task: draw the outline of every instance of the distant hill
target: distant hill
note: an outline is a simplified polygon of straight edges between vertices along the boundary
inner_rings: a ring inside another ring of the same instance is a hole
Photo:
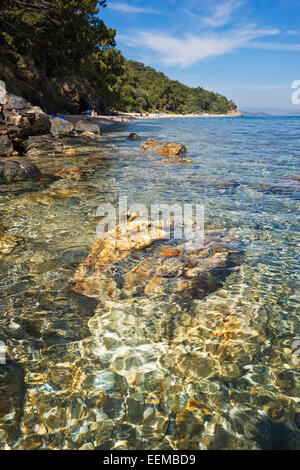
[[[269,117],[272,115],[262,112],[252,113],[254,112],[241,111],[244,116],[247,117]]]
[[[143,64],[135,61],[126,61],[125,68],[124,86],[122,90],[121,101],[122,110],[129,112],[161,111],[165,112],[189,114],[196,113],[225,114],[232,112],[238,112],[237,107],[233,101],[228,100],[225,96],[206,90],[201,87],[192,88],[177,81],[169,79],[165,74]]]
[[[260,114],[271,116],[300,116],[300,107],[296,107],[293,109],[286,109],[267,107],[258,108],[252,107],[246,107],[248,108],[244,108],[243,114],[251,116],[252,115],[262,115]]]

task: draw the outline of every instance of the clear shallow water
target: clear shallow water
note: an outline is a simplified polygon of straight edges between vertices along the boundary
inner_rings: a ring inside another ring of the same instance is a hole
[[[295,118],[184,119],[143,121],[106,129],[106,139],[99,151],[71,156],[32,159],[46,173],[58,167],[77,166],[93,170],[92,174],[82,181],[64,179],[30,191],[22,184],[11,192],[2,186],[0,194],[1,223],[7,226],[8,235],[21,237],[23,241],[13,252],[0,260],[0,338],[8,345],[10,362],[1,371],[2,386],[0,402],[0,448],[29,448],[76,449],[88,442],[101,449],[295,449],[300,447],[299,366],[293,349],[299,336],[299,186],[300,120]],[[97,208],[101,202],[117,204],[120,194],[128,196],[129,203],[197,203],[205,205],[205,225],[225,230],[229,236],[240,241],[243,252],[243,264],[230,270],[224,282],[202,298],[188,304],[147,299],[100,303],[74,293],[72,281],[79,263],[85,259],[96,241]],[[149,137],[187,144],[192,164],[165,161],[161,156],[141,154],[139,142],[125,141],[129,132],[136,132],[145,140]]]

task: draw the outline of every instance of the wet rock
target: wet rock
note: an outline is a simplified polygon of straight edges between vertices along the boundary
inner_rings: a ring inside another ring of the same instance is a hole
[[[11,141],[8,136],[8,134],[0,134],[0,156],[5,156],[10,155],[13,151],[13,146]]]
[[[226,247],[222,234],[212,230],[206,233],[205,244],[202,248],[187,249],[188,245],[184,244],[174,248],[166,244],[168,233],[158,221],[151,223],[147,220],[137,218],[117,228],[117,233],[109,232],[100,238],[92,250],[90,255],[79,267],[74,278],[74,290],[84,295],[109,299],[119,299],[142,295],[149,296],[162,296],[168,299],[172,296],[179,296],[187,299],[200,298],[208,292],[212,292],[219,287],[230,266],[232,251]]]
[[[160,142],[149,138],[147,142],[142,143],[141,150],[148,153],[154,152],[167,157],[180,157],[187,153],[187,148],[182,144],[173,142],[167,143]]]
[[[74,129],[74,128],[73,124],[69,121],[65,119],[58,117],[52,118],[54,117],[50,117],[51,127],[51,133],[56,136],[57,136],[65,134],[73,133]]]
[[[37,106],[32,106],[29,102],[22,98],[15,95],[6,94],[4,103],[3,112],[5,123],[9,136],[13,142],[19,143],[24,141],[27,137],[35,135],[41,135],[49,133],[51,126],[48,116]]]
[[[101,131],[99,126],[95,124],[93,124],[87,121],[82,120],[78,120],[80,121],[77,121],[74,127],[75,127],[75,131],[80,134],[86,132],[88,132],[92,134],[99,135],[101,134]]]
[[[7,159],[5,160],[0,160],[0,184],[16,182],[30,180],[39,178],[40,174],[40,171],[34,164],[27,160],[15,159]]]
[[[30,136],[23,144],[24,149],[28,157],[43,156],[53,156],[58,154],[62,154],[64,150],[63,142],[54,136],[50,134],[46,135],[40,136]]]
[[[133,141],[137,141],[141,140],[141,137],[139,136],[135,133],[130,133],[128,137],[127,136],[127,140]]]

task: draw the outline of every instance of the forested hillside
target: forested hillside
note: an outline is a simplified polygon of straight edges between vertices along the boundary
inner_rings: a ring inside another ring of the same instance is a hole
[[[235,108],[234,103],[219,95],[200,88],[192,89],[176,81],[169,80],[165,75],[139,63],[125,60],[121,53],[116,47],[116,30],[107,27],[101,19],[101,11],[106,5],[106,0],[0,0],[0,79],[5,81],[8,91],[20,95],[49,112],[78,112],[92,107],[104,112],[114,108],[125,111],[159,111],[185,113],[198,112],[225,113]]]
[[[162,73],[150,67],[145,67],[144,64],[132,61],[126,61],[125,74],[126,79],[122,91],[122,105],[126,111],[159,111],[179,113],[218,113],[223,114],[236,109],[236,105],[225,97],[215,93],[207,91],[200,87],[195,88],[191,88],[177,81],[171,80]]]

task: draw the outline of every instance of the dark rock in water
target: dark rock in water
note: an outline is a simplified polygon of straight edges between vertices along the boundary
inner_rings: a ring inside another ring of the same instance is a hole
[[[10,155],[13,151],[13,147],[12,143],[7,134],[1,135],[0,133],[0,156],[6,156]]]
[[[68,120],[57,117],[53,118],[51,116],[50,120],[51,124],[51,133],[58,136],[60,135],[73,133],[74,129],[74,128],[73,124],[69,121]]]
[[[148,153],[154,152],[167,157],[180,157],[187,153],[187,148],[182,144],[173,142],[167,143],[160,142],[152,139],[148,139],[148,141],[142,143],[141,150]]]
[[[15,95],[11,95],[7,94],[5,98],[3,110],[4,119],[8,134],[12,141],[18,143],[23,142],[28,137],[34,135],[41,135],[49,133],[51,126],[48,116],[37,106],[32,106],[29,102],[22,98]]]
[[[23,147],[28,157],[35,156],[41,156],[43,155],[47,156],[51,156],[63,153],[64,147],[62,141],[50,134],[46,135],[40,136],[31,136],[23,143]]]
[[[93,124],[87,121],[82,120],[78,120],[80,121],[77,121],[74,127],[75,127],[75,131],[78,133],[82,133],[87,132],[92,133],[90,134],[100,135],[101,133],[100,127],[96,124]]]
[[[300,174],[289,174],[291,175],[286,175],[276,179],[272,182],[265,184],[260,184],[257,189],[263,192],[276,195],[276,194],[286,196],[290,195],[294,197],[299,198],[300,190]]]
[[[127,140],[133,141],[137,141],[141,140],[141,137],[139,136],[135,133],[130,133],[128,137],[127,136]]]
[[[26,181],[26,180],[39,178],[40,174],[40,170],[32,163],[27,160],[15,159],[7,159],[5,160],[0,160],[0,184],[7,183],[22,181]]]
[[[178,297],[183,298],[189,301],[196,298],[200,298],[219,288],[223,279],[228,273],[232,262],[232,256],[235,250],[227,245],[233,240],[227,240],[222,233],[212,230],[206,232],[204,247],[192,246],[188,242],[173,246],[165,243],[168,238],[168,230],[162,229],[160,221],[150,222],[145,219],[136,218],[117,228],[117,232],[111,231],[102,236],[93,248],[88,258],[80,265],[74,278],[75,285],[74,290],[84,295],[97,298],[116,300],[144,295],[148,297],[158,296],[167,299]]]

